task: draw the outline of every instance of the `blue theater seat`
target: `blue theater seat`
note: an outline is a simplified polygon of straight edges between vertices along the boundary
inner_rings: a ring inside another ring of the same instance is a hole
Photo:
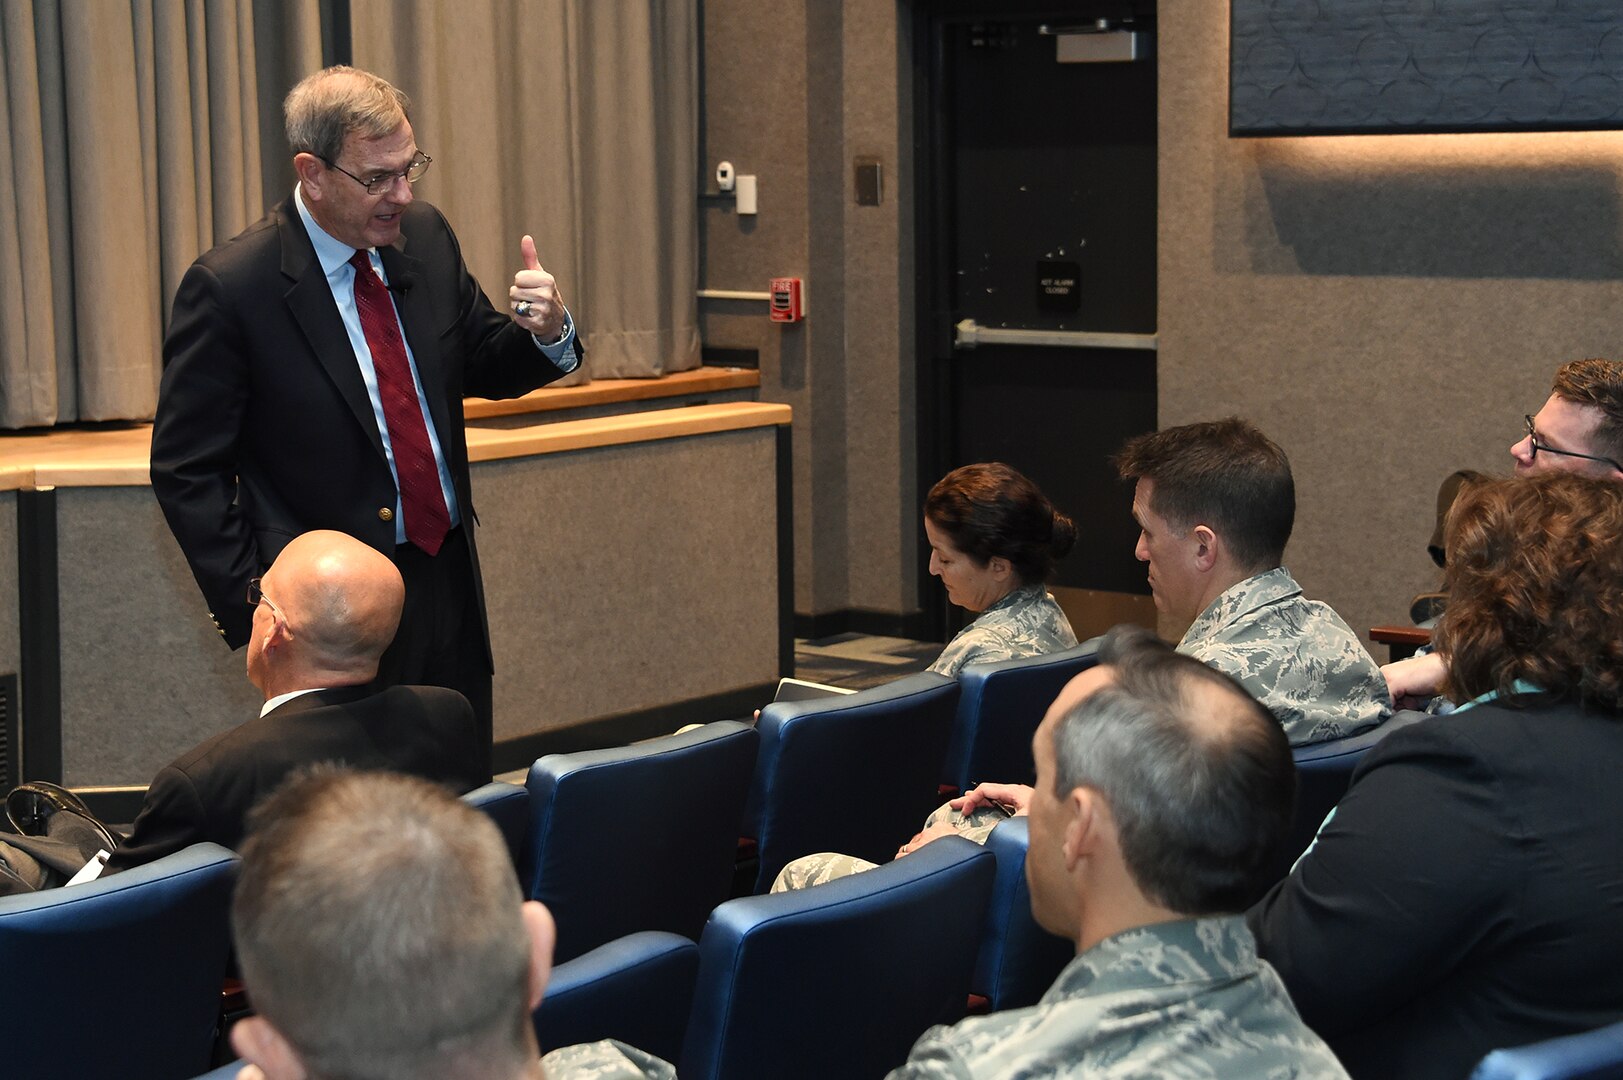
[[[700,950],[692,940],[665,932],[639,932],[601,946],[554,969],[535,1019],[538,1040],[543,1053],[558,1047],[612,1038],[673,1062],[679,1057],[692,1000]]]
[[[1035,776],[1030,742],[1046,710],[1067,682],[1097,663],[1098,637],[1062,652],[984,664],[968,664],[958,673],[961,693],[947,753],[943,782],[962,793],[982,781],[1031,784]]]
[[[798,857],[821,851],[843,852],[879,863],[889,859],[936,805],[943,757],[960,690],[957,681],[925,672],[849,695],[794,702],[774,702],[763,709],[758,725],[761,741],[743,832],[757,841],[759,858],[756,892],[765,891],[785,864]]]
[[[1486,1056],[1471,1076],[1471,1080],[1623,1080],[1623,1023],[1616,1023],[1593,1031],[1553,1039],[1516,1048],[1496,1050]]]
[[[1039,926],[1031,912],[1029,887],[1024,868],[1029,844],[1027,816],[1016,816],[996,825],[985,844],[995,857],[997,869],[970,992],[987,998],[991,1012],[1035,1005],[1076,952],[1073,941],[1050,934]]]
[[[8,1018],[3,1072],[14,1077],[118,1077],[133,1080],[166,1080],[195,1075],[209,1066],[230,945],[229,904],[237,867],[235,854],[206,842],[95,882],[0,899],[0,1015]]]
[[[532,766],[527,779],[531,813],[531,839],[521,882],[527,896],[549,906],[559,929],[555,959],[561,963],[618,938],[641,930],[664,930],[695,939],[712,909],[730,894],[743,808],[757,754],[758,735],[749,725],[722,720],[694,730],[626,747],[543,757]]]
[[[503,835],[516,868],[522,873],[522,863],[526,853],[530,825],[529,794],[525,787],[500,781],[493,781],[462,795],[463,800],[481,810],[491,817]]]
[[[716,908],[701,937],[698,983],[679,1068],[683,1080],[716,1080],[877,1077],[904,1061],[915,1039],[933,1024],[955,1022],[963,1013],[982,922],[996,867],[993,853],[960,837],[947,837],[878,869],[802,890],[732,900]]]

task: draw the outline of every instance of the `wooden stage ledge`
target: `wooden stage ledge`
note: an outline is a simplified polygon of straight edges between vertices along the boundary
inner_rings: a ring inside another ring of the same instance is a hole
[[[756,402],[725,402],[564,421],[507,429],[467,429],[470,461],[487,461],[789,424],[793,413],[788,405]],[[0,436],[0,491],[44,487],[112,487],[149,485],[150,423],[86,430],[44,431]],[[558,392],[601,388],[601,382]]]
[[[712,393],[720,391],[759,388],[759,371],[754,369],[719,367],[702,367],[657,378],[629,379],[601,379],[577,386],[545,387],[514,399],[494,400],[478,398],[464,399],[464,412],[467,419],[474,420],[679,396]]]

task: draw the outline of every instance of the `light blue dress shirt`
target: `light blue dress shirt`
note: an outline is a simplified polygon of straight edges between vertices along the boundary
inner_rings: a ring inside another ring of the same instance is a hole
[[[296,184],[293,197],[327,281],[355,355],[367,391],[389,467],[396,483],[397,495],[395,510],[396,544],[406,544],[405,524],[398,494],[399,482],[372,355],[364,334],[354,296],[354,269],[349,262],[356,249],[325,232],[312,217]],[[417,365],[402,325],[400,330],[420,409],[424,408],[424,420],[452,527],[462,522],[451,475],[431,414],[424,407],[426,401]],[[579,357],[573,346],[575,335],[573,321],[565,309],[564,332],[557,342],[545,345],[531,335],[541,353],[567,373],[578,367]],[[369,259],[380,280],[389,284],[377,251],[368,248]]]

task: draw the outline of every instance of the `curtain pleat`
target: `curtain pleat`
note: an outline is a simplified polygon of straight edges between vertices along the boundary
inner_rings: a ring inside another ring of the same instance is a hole
[[[0,4],[0,55],[5,71],[3,118],[6,140],[0,189],[12,214],[0,226],[0,426],[11,428],[80,420],[146,419],[155,408],[162,334],[170,298],[186,267],[202,251],[240,231],[286,192],[266,192],[261,132],[267,97],[277,102],[298,77],[320,65],[319,0],[39,0]],[[290,40],[262,50],[255,42],[256,24],[289,28]]]
[[[700,364],[696,293],[698,277],[696,0],[465,0],[453,7],[430,0],[352,0],[354,62],[397,83],[413,97],[413,128],[420,146],[436,158],[418,193],[443,209],[457,230],[468,265],[499,307],[520,261],[519,238],[533,234],[542,264],[555,275],[587,347],[587,371],[595,377],[647,377],[693,368]]]
[[[15,428],[78,420],[146,419],[154,409],[168,304],[184,270],[198,254],[242,230],[291,189],[292,175],[280,129],[280,100],[297,79],[321,66],[320,0],[10,0],[0,5],[0,127],[0,427]],[[437,159],[421,190],[456,223],[468,263],[499,306],[519,262],[519,236],[534,234],[544,265],[556,275],[589,350],[587,370],[599,376],[652,376],[697,366],[697,0],[408,0],[351,0],[355,62],[391,78],[413,95],[419,143]]]

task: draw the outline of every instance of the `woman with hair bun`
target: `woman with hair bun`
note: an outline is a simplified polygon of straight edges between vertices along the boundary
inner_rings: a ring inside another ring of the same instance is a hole
[[[929,670],[953,678],[965,664],[991,662],[1061,651],[1078,643],[1064,612],[1045,588],[1057,560],[1069,552],[1077,535],[1071,519],[1058,511],[1029,479],[1005,463],[995,462],[963,466],[950,472],[930,490],[924,505],[924,530],[931,546],[930,572],[941,579],[950,601],[978,616],[957,634]]]
[[[1069,552],[1075,541],[1075,527],[1028,478],[1004,463],[971,464],[952,471],[931,489],[924,504],[924,527],[931,546],[930,572],[941,579],[951,602],[978,615],[954,637],[929,670],[955,679],[963,666],[1046,654],[1074,647],[1078,642],[1066,616],[1045,586],[1057,560]],[[898,858],[938,836],[956,834],[984,844],[993,827],[1008,811],[959,812],[965,800],[957,799],[932,812],[921,831],[899,849]],[[802,889],[874,868],[876,864],[849,854],[822,852],[792,860],[779,873],[770,891]],[[989,804],[1007,785],[981,785]]]

